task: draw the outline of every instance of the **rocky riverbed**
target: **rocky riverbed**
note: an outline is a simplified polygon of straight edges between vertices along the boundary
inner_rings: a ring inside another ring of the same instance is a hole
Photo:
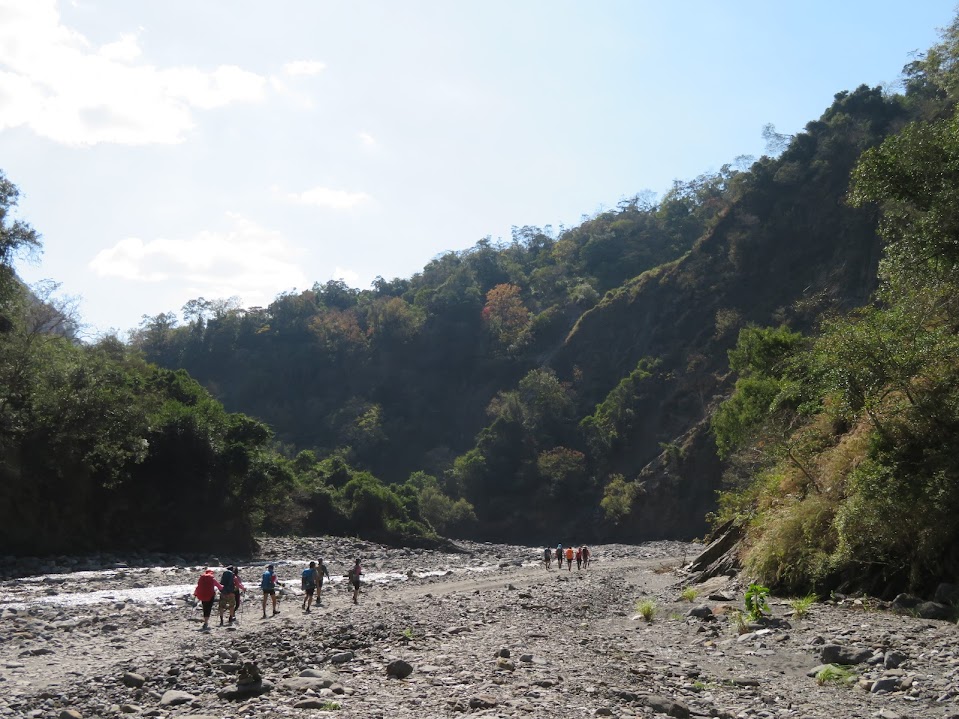
[[[378,717],[396,719],[442,716],[511,717],[883,717],[959,717],[959,640],[955,623],[886,612],[866,598],[816,602],[802,618],[794,616],[788,603],[771,598],[772,621],[746,626],[738,615],[744,590],[736,579],[717,578],[684,593],[690,579],[682,568],[700,547],[672,542],[593,547],[593,566],[583,570],[545,570],[540,548],[463,543],[458,553],[389,548],[345,538],[264,540],[261,556],[242,565],[242,577],[252,587],[237,623],[201,632],[201,614],[189,597],[199,571],[233,561],[228,557],[105,557],[8,563],[0,595],[0,716],[73,718],[125,716],[166,717]],[[323,556],[335,578],[312,613],[302,613],[298,574],[308,561]],[[255,585],[265,563],[274,562],[285,586],[279,614],[262,619]],[[355,555],[362,559],[368,580],[355,606],[342,578]],[[636,608],[642,601],[653,607],[651,621],[644,620]]]

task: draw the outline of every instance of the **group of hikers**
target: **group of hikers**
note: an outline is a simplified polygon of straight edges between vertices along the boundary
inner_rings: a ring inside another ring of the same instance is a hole
[[[205,570],[200,576],[193,593],[202,606],[204,620],[202,630],[208,630],[214,602],[218,604],[219,624],[223,626],[228,613],[228,624],[234,624],[241,601],[241,595],[248,590],[241,581],[239,567],[231,565],[226,567],[218,581],[212,568]],[[310,561],[309,566],[301,572],[301,587],[304,592],[302,607],[304,613],[310,613],[315,593],[317,606],[320,605],[324,579],[331,579],[328,569],[321,558],[317,561]],[[273,615],[279,614],[277,589],[284,585],[277,578],[274,564],[269,564],[261,576],[260,583],[262,594],[262,618],[267,619],[267,605],[270,601]],[[352,600],[355,605],[358,600],[362,570],[359,557],[347,574],[348,586],[353,589]]]
[[[555,557],[560,571],[563,567],[563,562],[565,557],[568,571],[571,571],[572,564],[575,559],[577,565],[577,569],[588,568],[590,561],[590,552],[587,546],[582,546],[578,548],[568,547],[564,549],[562,544],[558,544],[555,550]],[[553,555],[553,551],[548,547],[544,549],[543,559],[548,571],[551,567]]]

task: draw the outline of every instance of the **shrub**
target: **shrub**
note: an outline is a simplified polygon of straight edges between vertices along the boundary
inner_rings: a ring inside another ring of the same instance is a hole
[[[642,600],[637,603],[635,608],[637,612],[647,623],[652,622],[657,610],[657,605],[651,600]]]

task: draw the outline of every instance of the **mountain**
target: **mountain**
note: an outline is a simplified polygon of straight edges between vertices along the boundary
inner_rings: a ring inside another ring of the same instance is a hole
[[[729,168],[678,185],[658,203],[638,196],[571,229],[518,228],[511,243],[480,242],[468,251],[439,256],[411,279],[378,280],[372,290],[356,291],[336,281],[279,297],[268,307],[248,310],[198,299],[186,307],[183,326],[171,312],[148,320],[134,335],[133,344],[160,366],[186,369],[231,410],[245,412],[271,425],[291,456],[305,449],[320,457],[334,455],[389,482],[400,483],[419,470],[438,478],[447,494],[471,501],[479,519],[468,531],[478,536],[535,541],[561,531],[593,538],[636,539],[703,534],[723,472],[705,422],[716,399],[731,389],[726,356],[740,327],[784,322],[798,329],[809,329],[823,312],[842,311],[865,303],[875,287],[880,248],[874,212],[845,204],[850,171],[859,156],[906,120],[902,100],[865,86],[839,95],[819,120],[809,123],[778,158],[764,157],[745,170]],[[601,504],[612,480],[621,480],[628,506],[604,513]]]

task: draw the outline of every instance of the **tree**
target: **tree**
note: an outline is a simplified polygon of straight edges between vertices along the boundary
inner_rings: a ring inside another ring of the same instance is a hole
[[[0,170],[0,267],[7,271],[11,269],[14,258],[21,252],[34,252],[39,250],[41,245],[38,233],[24,221],[13,219],[12,215],[19,201],[19,190]]]
[[[486,293],[486,303],[482,312],[482,316],[494,341],[502,348],[507,348],[515,342],[530,323],[530,314],[521,298],[521,290],[518,286],[510,284],[498,284]]]

